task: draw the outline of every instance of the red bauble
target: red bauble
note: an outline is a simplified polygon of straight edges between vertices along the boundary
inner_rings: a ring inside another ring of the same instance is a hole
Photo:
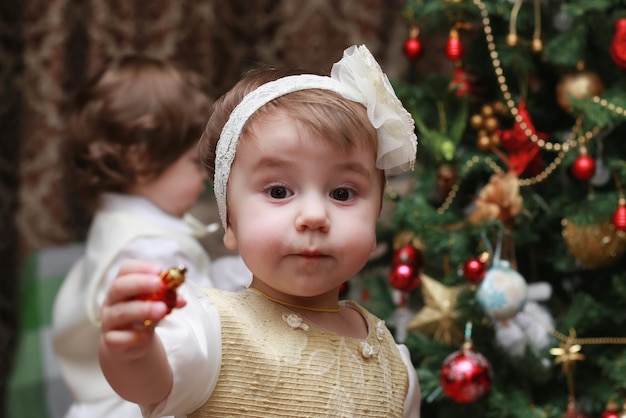
[[[403,50],[406,58],[410,60],[415,60],[421,55],[422,51],[422,44],[420,40],[416,38],[410,38],[405,41]]]
[[[467,72],[461,68],[455,68],[453,72],[453,77],[450,83],[450,89],[455,90],[457,97],[461,97],[465,96],[470,93],[470,84]]]
[[[442,366],[440,376],[440,383],[445,394],[452,400],[457,403],[471,403],[476,401],[482,397],[490,391],[493,377],[493,372],[491,366],[485,357],[471,349],[471,344],[466,343],[462,350],[454,352],[445,359]]]
[[[626,18],[620,18],[615,23],[615,33],[610,45],[610,55],[615,64],[622,69],[626,69]]]
[[[570,402],[566,411],[564,415],[563,414],[563,418],[590,418],[589,416],[579,411],[576,407],[574,402]]]
[[[393,255],[392,262],[392,268],[389,277],[390,282],[393,287],[399,290],[406,291],[410,291],[416,288],[420,282],[419,273],[422,266],[422,256],[421,251],[416,248],[410,241],[400,246]]]
[[[446,57],[452,61],[456,61],[461,59],[464,54],[464,48],[461,42],[458,31],[456,29],[452,29],[449,34],[448,39],[446,43],[445,50]]]
[[[346,296],[349,292],[350,288],[348,280],[340,285],[339,292],[339,297],[342,298]]]
[[[609,399],[605,408],[605,412],[604,410],[600,417],[601,418],[619,418],[621,414],[619,412],[619,408],[617,404],[614,399]]]
[[[586,181],[590,180],[593,176],[595,172],[595,160],[585,153],[581,153],[574,162],[571,167],[571,171],[574,177],[582,181]]]
[[[408,264],[412,266],[417,269],[420,269],[422,265],[422,256],[420,251],[410,243],[407,243],[400,246],[395,252],[392,259],[392,265],[404,264]]]
[[[413,290],[420,284],[419,269],[409,264],[396,264],[398,265],[393,265],[389,276],[390,284],[395,288],[399,290],[408,292]]]
[[[176,307],[176,302],[177,298],[176,289],[186,280],[184,275],[187,270],[184,266],[176,268],[171,268],[165,271],[160,274],[161,285],[159,290],[152,294],[138,297],[139,300],[161,301],[166,304],[169,312]]]
[[[469,281],[474,283],[478,283],[482,281],[486,274],[487,270],[486,264],[477,258],[472,258],[465,263],[463,267],[463,274],[465,278]]]
[[[620,198],[620,201],[618,207],[613,214],[612,218],[612,222],[616,230],[622,231],[626,231],[626,199]]]

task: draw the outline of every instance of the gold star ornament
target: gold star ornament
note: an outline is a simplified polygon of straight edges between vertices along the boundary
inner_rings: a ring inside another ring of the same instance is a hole
[[[574,329],[570,329],[570,334],[566,342],[560,343],[558,348],[551,348],[549,352],[556,357],[555,360],[555,364],[562,364],[563,371],[567,374],[573,366],[575,361],[579,361],[584,360],[585,357],[579,352],[583,349],[581,345],[575,343],[576,339],[576,334]]]
[[[458,293],[462,290],[462,286],[448,287],[442,284],[438,281],[424,274],[421,274],[421,288],[424,304],[422,308],[407,325],[407,329],[412,330],[417,330],[427,335],[432,337],[433,340],[442,341],[449,345],[459,345],[463,340],[463,333],[458,323],[461,314],[456,310]]]

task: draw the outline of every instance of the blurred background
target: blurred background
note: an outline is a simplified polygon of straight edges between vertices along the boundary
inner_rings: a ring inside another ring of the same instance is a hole
[[[78,85],[97,72],[109,58],[135,51],[175,59],[209,79],[209,94],[216,98],[230,88],[244,71],[259,64],[298,67],[326,73],[348,45],[365,44],[377,59],[415,120],[419,144],[415,171],[389,180],[378,232],[379,247],[364,270],[342,288],[342,297],[355,299],[387,322],[398,340],[408,346],[421,383],[424,418],[626,418],[626,192],[626,3],[622,0],[212,0],[3,0],[0,4],[0,262],[0,397],[12,368],[11,403],[36,408],[29,399],[42,399],[46,412],[25,412],[9,418],[61,417],[69,395],[48,382],[58,376],[45,345],[52,296],[79,247],[89,221],[64,188],[59,151],[66,127],[61,112]],[[206,222],[216,219],[210,191],[194,212]],[[214,257],[222,251],[217,234],[205,244]]]

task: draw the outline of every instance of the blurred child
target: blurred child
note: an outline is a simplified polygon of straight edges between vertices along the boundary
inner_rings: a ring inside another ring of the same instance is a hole
[[[138,260],[126,262],[108,290],[102,311],[101,364],[106,377],[120,395],[140,405],[148,418],[169,414],[203,417],[243,416],[248,417],[419,417],[420,393],[416,374],[406,347],[395,343],[384,322],[353,301],[339,301],[339,288],[364,266],[376,245],[376,226],[381,207],[385,174],[411,168],[417,151],[413,120],[397,98],[389,82],[365,46],[347,48],[341,61],[334,65],[330,77],[273,70],[251,72],[215,104],[200,145],[214,178],[214,187],[228,248],[237,248],[253,275],[250,286],[235,293],[185,284],[180,288],[178,307],[167,317],[164,303],[137,301],[137,296],[155,290],[162,265]],[[137,330],[136,324],[147,320],[160,323],[156,328]]]
[[[156,261],[163,266],[185,265],[187,279],[205,287],[212,287],[210,276],[211,260],[194,235],[194,229],[182,219],[204,191],[208,174],[198,156],[197,145],[212,102],[203,91],[205,86],[201,78],[174,63],[140,56],[127,56],[111,64],[79,93],[68,122],[69,132],[64,155],[68,161],[68,175],[76,195],[93,212],[84,255],[71,269],[55,300],[53,315],[53,345],[64,378],[75,400],[66,417],[107,418],[142,417],[138,406],[119,397],[108,384],[101,371],[97,355],[97,345],[100,333],[100,309],[107,289],[125,260],[139,258]]]

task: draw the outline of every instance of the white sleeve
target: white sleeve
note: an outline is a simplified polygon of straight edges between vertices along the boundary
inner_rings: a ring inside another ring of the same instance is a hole
[[[249,285],[252,279],[252,274],[247,267],[240,256],[236,255],[228,255],[217,258],[211,262],[211,277],[216,288],[234,291]]]
[[[407,368],[409,379],[409,387],[406,399],[405,400],[403,418],[420,418],[421,392],[416,371],[411,361],[409,350],[404,344],[397,344],[403,361]]]
[[[219,316],[214,306],[201,288],[192,283],[185,282],[179,290],[187,301],[187,305],[180,309],[176,309],[157,325],[156,332],[164,345],[173,374],[173,384],[172,389],[168,397],[158,404],[141,406],[144,417],[153,418],[169,415],[183,416],[196,410],[207,401],[215,387],[219,374],[221,362],[221,330]]]

